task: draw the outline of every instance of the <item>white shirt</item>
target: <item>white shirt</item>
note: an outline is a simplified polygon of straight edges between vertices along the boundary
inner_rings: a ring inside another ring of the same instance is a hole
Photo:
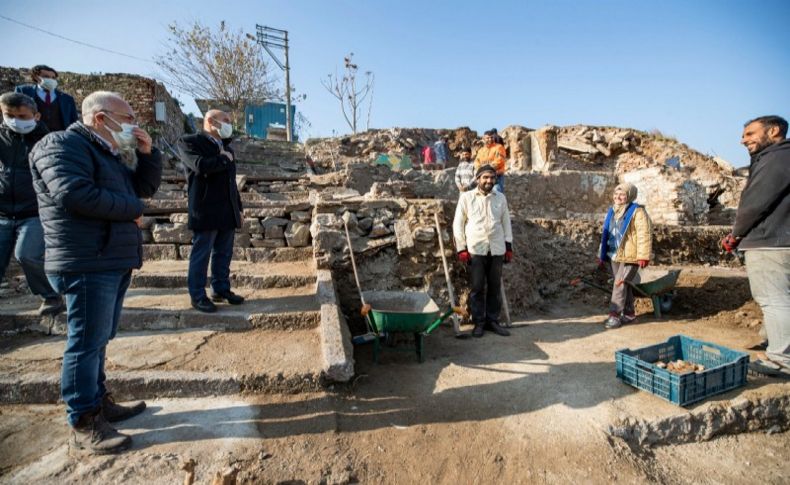
[[[510,216],[505,196],[499,192],[493,190],[488,194],[483,194],[480,189],[466,191],[460,195],[455,214],[453,225],[453,230],[457,252],[466,249],[473,255],[486,255],[490,252],[494,256],[504,255],[506,250],[506,242],[512,243],[512,232]]]
[[[37,89],[36,89],[38,97],[42,100],[46,100],[46,91],[39,85],[37,85]],[[56,94],[56,90],[52,90],[51,92],[50,90],[50,102],[54,102],[57,96]]]

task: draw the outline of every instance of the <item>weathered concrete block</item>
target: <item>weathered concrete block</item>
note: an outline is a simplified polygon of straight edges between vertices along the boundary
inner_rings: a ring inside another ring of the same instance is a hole
[[[436,235],[435,229],[431,227],[417,227],[414,232],[414,239],[421,242],[426,243],[434,242]]]
[[[245,248],[250,246],[250,234],[244,232],[234,234],[234,246],[236,247]]]
[[[310,212],[304,211],[293,211],[289,214],[292,221],[304,223],[310,223],[311,219],[311,215]]]
[[[260,222],[257,218],[245,218],[242,224],[242,231],[252,234],[263,234],[263,228]]]
[[[271,226],[265,227],[265,239],[284,239],[284,227],[277,225],[273,225]]]
[[[261,223],[264,229],[277,226],[282,227],[286,226],[291,221],[287,219],[279,217],[266,217]]]
[[[243,213],[245,217],[255,217],[259,218],[274,217],[283,217],[286,215],[286,211],[284,207],[280,208],[247,208],[243,209]]]
[[[188,223],[188,214],[186,213],[175,213],[170,215],[170,222],[174,223],[175,224],[184,224],[184,225]]]
[[[267,239],[257,240],[257,239],[251,241],[252,246],[256,248],[281,248],[286,246],[286,241],[283,239]]]
[[[299,222],[294,222],[289,224],[285,232],[285,236],[288,246],[293,247],[304,247],[309,245],[310,241],[310,230],[307,225]]]
[[[192,231],[188,229],[186,225],[180,224],[154,224],[151,229],[154,241],[158,243],[191,243]]]
[[[395,220],[394,228],[397,241],[397,247],[400,254],[403,251],[414,247],[414,241],[410,227],[409,222],[403,219]]]
[[[374,224],[369,235],[372,238],[376,238],[386,236],[390,234],[391,232],[384,223],[380,222]]]
[[[177,246],[174,244],[143,244],[143,260],[175,260],[179,259],[178,256]]]

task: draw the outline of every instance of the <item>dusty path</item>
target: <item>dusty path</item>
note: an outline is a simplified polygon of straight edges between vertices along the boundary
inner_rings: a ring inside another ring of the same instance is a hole
[[[760,339],[753,327],[721,324],[714,318],[655,321],[645,317],[642,323],[606,333],[589,308],[574,308],[518,322],[510,339],[488,334],[482,339],[456,340],[446,328],[426,340],[427,362],[419,364],[411,353],[384,353],[381,365],[372,365],[370,347],[357,348],[357,377],[351,386],[325,393],[152,401],[146,414],[122,424],[122,429],[134,435],[135,447],[124,456],[71,460],[63,444],[66,434],[60,406],[2,406],[1,483],[41,482],[172,483],[181,480],[180,462],[192,457],[198,461],[198,483],[208,483],[208,476],[234,462],[242,471],[239,477],[265,483],[508,483],[599,483],[615,481],[677,483],[785,483],[790,473],[790,434],[761,432],[720,438],[708,442],[655,447],[636,453],[611,441],[606,432],[608,425],[625,417],[652,419],[692,412],[710,404],[753,395],[764,396],[790,394],[790,383],[767,379],[751,379],[748,387],[721,395],[686,411],[622,384],[614,376],[613,353],[617,348],[654,343],[678,332],[741,349]]]

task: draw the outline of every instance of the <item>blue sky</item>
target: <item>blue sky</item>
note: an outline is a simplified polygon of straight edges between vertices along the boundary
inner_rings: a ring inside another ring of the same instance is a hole
[[[477,131],[514,124],[536,127],[546,124],[597,124],[660,130],[703,152],[721,156],[738,166],[748,165],[748,156],[739,141],[743,121],[761,114],[777,114],[790,118],[790,1],[618,1],[505,1],[493,3],[458,1],[200,1],[27,1],[5,0],[0,7],[0,14],[78,40],[149,60],[163,51],[167,23],[198,20],[214,26],[224,19],[230,27],[254,32],[256,22],[291,31],[292,84],[308,98],[298,107],[312,123],[307,135],[324,136],[348,131],[335,100],[320,86],[320,80],[341,65],[343,56],[352,50],[361,70],[371,70],[377,75],[371,127],[411,126],[441,128],[469,126]],[[22,67],[44,62],[60,70],[83,72],[127,72],[161,78],[156,65],[82,47],[0,19],[1,65]]]

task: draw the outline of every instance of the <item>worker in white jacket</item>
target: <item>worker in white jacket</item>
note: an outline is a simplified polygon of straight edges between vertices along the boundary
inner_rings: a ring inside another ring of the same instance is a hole
[[[460,195],[454,218],[453,230],[458,257],[460,261],[471,266],[471,312],[474,325],[473,336],[482,337],[485,330],[490,330],[502,336],[508,336],[510,332],[499,324],[501,305],[501,284],[502,264],[510,262],[513,258],[511,221],[505,196],[501,192],[493,191],[496,180],[496,170],[490,165],[483,165],[476,171],[477,188],[465,192]]]

